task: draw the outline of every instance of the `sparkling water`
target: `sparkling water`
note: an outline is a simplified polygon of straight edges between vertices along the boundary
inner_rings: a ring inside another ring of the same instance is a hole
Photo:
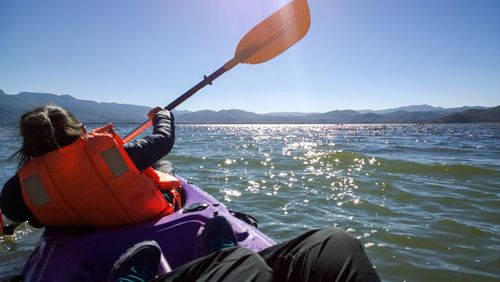
[[[359,239],[383,281],[500,281],[500,124],[483,124],[457,125],[445,125],[178,125],[175,147],[166,158],[174,163],[177,174],[191,181],[233,209],[251,214],[259,220],[259,229],[277,241],[284,241],[311,229],[332,226],[341,227]],[[0,280],[19,274],[26,260],[39,238],[42,231],[23,225],[11,236],[0,238]],[[0,125],[0,185],[16,172],[16,162],[8,158],[19,148],[20,142],[15,125]],[[135,125],[117,125],[118,132],[124,135],[132,130]]]

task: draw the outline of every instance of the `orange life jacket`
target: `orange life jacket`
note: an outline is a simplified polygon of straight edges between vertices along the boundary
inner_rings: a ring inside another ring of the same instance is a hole
[[[85,226],[106,227],[140,223],[152,218],[173,213],[174,207],[164,199],[161,189],[172,193],[176,205],[180,205],[180,197],[175,188],[180,188],[180,180],[170,175],[156,171],[151,168],[139,172],[124,149],[122,140],[114,131],[111,124],[92,131],[73,143],[69,145],[30,160],[18,171],[24,201],[39,221],[49,226]]]

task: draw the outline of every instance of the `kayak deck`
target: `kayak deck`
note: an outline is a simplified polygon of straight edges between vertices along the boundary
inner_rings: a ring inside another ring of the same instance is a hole
[[[34,251],[25,266],[22,274],[26,281],[52,281],[89,280],[100,281],[105,280],[115,261],[130,247],[139,242],[147,240],[155,240],[161,246],[164,257],[172,269],[199,257],[199,237],[204,226],[210,218],[216,215],[225,216],[234,229],[239,245],[253,250],[258,251],[275,244],[275,242],[254,227],[233,216],[227,207],[196,186],[181,179],[185,194],[186,201],[183,208],[170,215],[161,218],[136,225],[82,232],[77,232],[68,230],[47,228]]]

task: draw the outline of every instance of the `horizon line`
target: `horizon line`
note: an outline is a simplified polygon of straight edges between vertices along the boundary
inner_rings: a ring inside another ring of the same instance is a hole
[[[335,111],[354,111],[358,112],[363,111],[371,111],[375,112],[379,111],[392,110],[399,108],[411,107],[426,106],[436,108],[441,108],[445,110],[450,109],[470,107],[492,108],[500,106],[500,104],[496,105],[478,105],[480,104],[473,105],[451,106],[437,106],[423,103],[425,104],[412,104],[400,106],[394,106],[386,108],[376,109],[354,109],[350,108],[336,109],[329,110],[325,112],[319,111],[313,111],[303,112],[291,110],[292,111],[283,111],[261,112],[256,112],[249,110],[237,108],[211,109],[174,109],[174,111],[187,111],[191,112],[206,111],[212,111],[216,112],[225,111],[236,110],[248,112],[258,114],[278,114],[289,113],[306,114],[325,113]],[[153,108],[157,106],[152,106],[135,104],[112,101],[100,101],[84,99],[76,97],[70,94],[58,94],[47,92],[43,92],[21,91],[16,94],[7,93],[0,87],[0,94],[4,93],[2,94],[13,96],[18,95],[22,93],[43,94],[54,95],[59,97],[64,96],[69,96],[77,100],[83,101],[87,101],[106,104],[116,104],[136,106],[142,107]]]

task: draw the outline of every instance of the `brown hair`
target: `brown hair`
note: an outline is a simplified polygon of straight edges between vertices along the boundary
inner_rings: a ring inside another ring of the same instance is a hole
[[[31,158],[39,156],[70,144],[77,140],[83,134],[83,124],[70,112],[57,105],[46,105],[36,108],[22,115],[19,125],[21,134],[23,138],[23,143],[21,148],[16,154],[19,158],[20,162],[19,167],[23,165]]]

